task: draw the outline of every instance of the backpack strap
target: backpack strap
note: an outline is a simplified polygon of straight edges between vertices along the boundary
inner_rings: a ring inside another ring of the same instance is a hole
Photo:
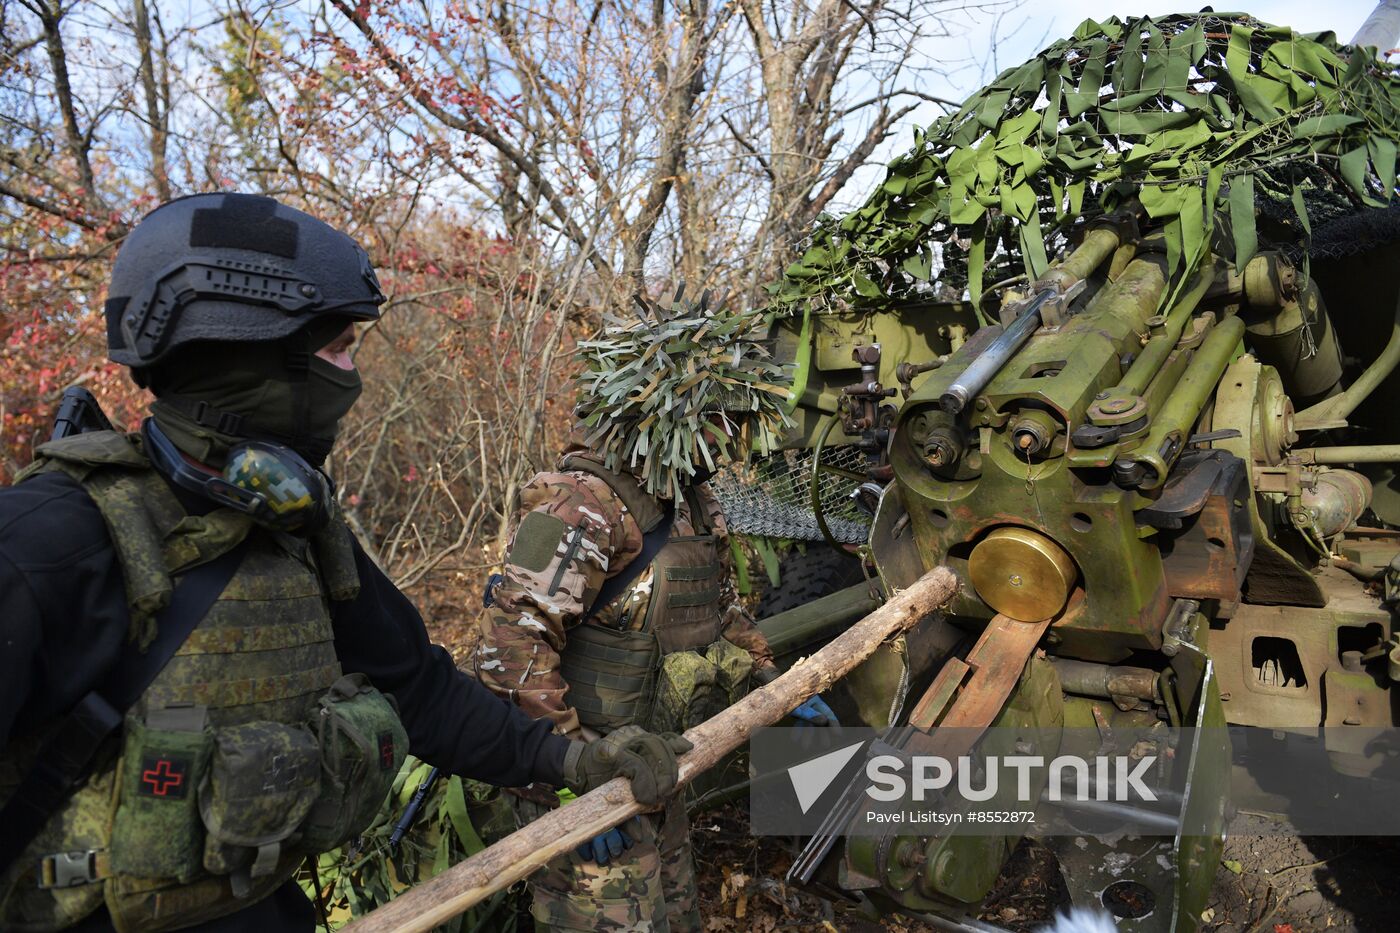
[[[121,656],[101,684],[81,699],[40,749],[36,761],[0,812],[0,873],[17,859],[50,818],[87,777],[101,744],[121,728],[125,715],[187,639],[235,575],[247,548],[246,540],[223,555],[184,574],[165,608],[156,614],[156,636],[144,652],[135,640],[127,640]]]
[[[658,502],[657,497],[647,493],[635,476],[609,469],[591,453],[575,452],[565,456],[560,463],[561,470],[583,472],[596,476],[607,484],[633,516],[644,534],[652,530],[661,521],[665,511]]]
[[[616,575],[605,580],[598,593],[580,620],[585,622],[592,618],[598,609],[604,608],[624,593],[627,589],[653,561],[669,539],[674,520],[674,506],[668,502],[662,512],[662,519],[654,528],[644,534],[642,548],[638,556]]]
[[[586,621],[625,592],[628,588],[652,562],[668,540],[674,523],[674,503],[666,500],[659,503],[656,497],[648,495],[634,476],[611,470],[589,453],[570,453],[561,460],[561,469],[589,473],[604,481],[633,516],[643,532],[643,544],[641,552],[621,572],[605,581],[580,621]]]

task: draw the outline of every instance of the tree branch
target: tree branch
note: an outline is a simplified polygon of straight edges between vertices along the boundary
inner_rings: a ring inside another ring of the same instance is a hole
[[[591,239],[577,224],[554,188],[536,163],[527,158],[523,152],[493,126],[479,118],[449,113],[434,101],[399,57],[375,31],[359,7],[354,7],[346,0],[330,0],[331,4],[368,40],[379,58],[395,75],[416,103],[435,119],[447,126],[481,139],[501,153],[528,178],[563,224],[566,236],[584,252],[593,268],[610,283],[614,276],[612,268],[591,243]]]

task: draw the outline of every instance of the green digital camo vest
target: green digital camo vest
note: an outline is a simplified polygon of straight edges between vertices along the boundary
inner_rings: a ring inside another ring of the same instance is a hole
[[[38,462],[20,478],[59,469],[79,482],[102,512],[122,568],[133,637],[144,647],[154,636],[154,615],[170,601],[173,574],[212,560],[247,539],[239,570],[181,648],[128,713],[122,735],[86,782],[0,879],[0,930],[49,932],[73,924],[105,903],[118,930],[166,930],[229,914],[264,897],[290,878],[303,857],[335,847],[361,833],[377,812],[407,751],[407,737],[391,703],[360,674],[343,675],[334,650],[328,599],[352,599],[359,587],[348,530],[339,518],[310,541],[265,530],[231,509],[189,516],[131,439],[113,432],[94,432],[44,444]],[[0,804],[13,792],[48,733],[13,743],[0,760]]]
[[[721,603],[721,571],[717,536],[707,527],[704,512],[693,489],[685,492],[696,535],[671,536],[652,561],[649,578],[645,572],[613,604],[627,605],[638,586],[651,585],[649,607],[640,624],[620,613],[626,627],[611,627],[595,617],[571,630],[561,658],[561,672],[569,688],[568,698],[583,725],[604,733],[633,722],[656,732],[683,731],[736,702],[746,692],[753,661],[747,651],[721,637],[725,608]],[[632,475],[607,470],[592,457],[576,454],[564,458],[562,468],[597,475],[615,492],[646,534],[664,519],[663,509]]]

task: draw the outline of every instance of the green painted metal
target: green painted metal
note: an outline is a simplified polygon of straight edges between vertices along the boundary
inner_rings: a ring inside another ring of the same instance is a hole
[[[881,600],[871,595],[872,585],[868,580],[798,607],[762,620],[758,624],[775,656],[787,655],[814,644],[825,642],[880,605]]]
[[[1039,648],[1080,675],[1081,691],[1113,673],[1095,665],[1131,664],[1157,691],[1135,703],[1070,696],[1038,679],[1039,659],[996,721],[1069,726],[1225,725],[1233,707],[1254,724],[1284,729],[1320,726],[1323,694],[1361,697],[1378,725],[1391,725],[1400,707],[1372,700],[1392,687],[1341,667],[1336,605],[1387,614],[1356,579],[1319,573],[1328,542],[1310,539],[1299,505],[1325,465],[1400,462],[1400,444],[1308,448],[1323,429],[1368,428],[1336,443],[1394,440],[1393,410],[1376,415],[1400,355],[1394,263],[1376,258],[1327,270],[1316,257],[1295,269],[1282,257],[1308,254],[1313,233],[1303,189],[1315,186],[1388,199],[1395,183],[1394,125],[1377,136],[1370,118],[1400,105],[1400,95],[1369,99],[1373,74],[1325,42],[1262,27],[1233,13],[1083,25],[1073,38],[1007,73],[919,140],[865,207],[823,226],[776,296],[780,307],[807,301],[811,310],[774,322],[780,356],[800,361],[791,447],[857,442],[841,430],[842,388],[855,380],[852,349],[881,343],[880,382],[894,386],[901,363],[908,381],[872,479],[885,487],[868,547],[885,587],[906,586],[929,568],[944,564],[967,581],[970,552],[992,531],[1009,525],[1034,530],[1069,552],[1079,577]],[[1229,762],[1229,745],[1215,740],[1180,750],[1194,777],[1184,805],[1199,834],[1145,842],[1095,840],[1055,850],[1066,878],[1079,893],[1103,889],[1105,864],[1129,862],[1158,896],[1160,909],[1132,930],[1185,931],[1197,927],[1219,856]],[[959,835],[901,836],[850,840],[834,873],[838,885],[886,907],[947,918],[973,915],[1017,840]],[[859,708],[869,723],[904,707],[956,651],[957,633],[973,639],[993,613],[969,583],[925,630],[936,635],[861,668]],[[1025,300],[1059,276],[1085,283],[958,405],[939,402],[986,351]],[[1312,707],[1265,691],[1242,702],[1260,678],[1245,632],[1294,642],[1310,675]],[[1282,196],[1255,183],[1265,137],[1334,160],[1345,184],[1314,173]],[[1005,305],[981,322],[968,304],[927,302],[922,257],[933,241],[949,271],[939,283],[982,303],[984,273]],[[1325,69],[1291,86],[1312,103],[1276,97],[1282,41],[1290,57],[1308,49]],[[1170,95],[1161,61],[1198,70],[1229,76],[1207,94]],[[1193,579],[1219,572],[1217,554],[1229,554],[1228,596],[1192,594]],[[791,621],[789,644],[836,629],[828,620]],[[1369,363],[1358,379],[1334,384],[1342,350]],[[1074,107],[1076,139],[1037,107]],[[1379,659],[1400,642],[1386,625],[1355,628],[1383,630],[1385,644],[1353,647]],[[1186,472],[1204,463],[1227,472],[1229,495],[1208,484],[1218,474]],[[1204,114],[1229,100],[1231,118],[1218,124]],[[1263,124],[1293,127],[1292,136],[1257,132]],[[1338,767],[1358,767],[1350,750],[1341,749]],[[1104,92],[1142,85],[1127,101]]]
[[[1245,329],[1244,321],[1237,317],[1229,317],[1214,327],[1172,388],[1158,414],[1152,418],[1151,428],[1138,449],[1121,458],[1147,467],[1140,489],[1155,489],[1165,483],[1170,468],[1184,448],[1191,429],[1198,419],[1208,399],[1215,391],[1221,375],[1235,353]]]

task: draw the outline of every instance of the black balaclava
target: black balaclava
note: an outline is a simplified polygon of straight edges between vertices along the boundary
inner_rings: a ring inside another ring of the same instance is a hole
[[[212,467],[221,468],[231,448],[244,440],[264,440],[288,446],[314,467],[324,463],[336,438],[340,419],[351,409],[363,387],[357,370],[344,370],[313,354],[343,330],[345,321],[311,327],[284,340],[252,343],[213,342],[192,344],[151,369],[147,378],[156,398],[150,411],[163,432],[186,454]]]

